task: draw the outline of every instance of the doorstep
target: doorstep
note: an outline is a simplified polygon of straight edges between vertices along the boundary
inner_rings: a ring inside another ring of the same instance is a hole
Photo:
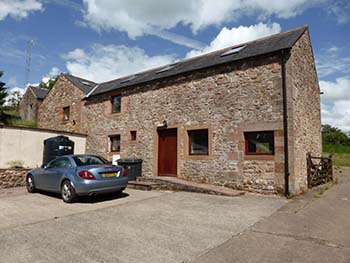
[[[182,179],[175,177],[166,177],[162,176],[162,177],[156,176],[158,177],[138,177],[136,181],[144,183],[147,182],[151,182],[159,184],[159,189],[164,190],[182,191],[195,192],[210,194],[217,195],[227,196],[231,196],[231,197],[244,195],[245,193],[244,191],[236,190],[230,188],[219,186],[212,185],[208,184],[199,183]]]

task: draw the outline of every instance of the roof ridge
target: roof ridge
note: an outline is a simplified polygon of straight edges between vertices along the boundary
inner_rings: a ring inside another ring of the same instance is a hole
[[[192,57],[188,58],[187,58],[167,64],[160,66],[137,72],[123,76],[104,82],[99,83],[102,84],[100,85],[105,84],[112,82],[113,82],[135,75],[141,75],[141,74],[153,71],[175,64],[175,65],[183,63],[201,58],[219,53],[232,49],[236,47],[250,44],[271,39],[275,37],[283,35],[288,34],[294,31],[297,31],[303,28],[304,28],[305,31],[308,27],[308,25],[307,24],[281,32],[249,41],[233,45],[228,47],[215,50]]]
[[[76,76],[71,74],[62,72],[61,75],[71,77],[84,81],[92,82],[93,83],[97,84],[99,83],[86,79],[85,79],[81,77]]]
[[[32,88],[44,90],[46,90],[48,89],[42,88],[39,86],[33,86],[31,85],[27,87]]]

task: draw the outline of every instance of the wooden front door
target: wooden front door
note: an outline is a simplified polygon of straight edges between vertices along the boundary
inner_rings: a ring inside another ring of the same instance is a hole
[[[177,176],[177,128],[173,129],[158,130],[158,139],[159,137],[158,146],[158,176]]]

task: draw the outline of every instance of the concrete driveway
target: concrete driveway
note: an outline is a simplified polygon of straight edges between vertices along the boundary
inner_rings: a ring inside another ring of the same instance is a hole
[[[235,262],[254,263],[278,263],[282,262],[297,263],[350,263],[350,169],[343,168],[341,169],[336,169],[335,173],[338,178],[338,184],[331,186],[333,184],[326,184],[309,191],[307,194],[298,197],[291,201],[269,217],[260,221],[252,227],[241,234],[233,237],[224,243],[195,259],[192,263],[231,263]]]
[[[27,194],[23,188],[0,192],[0,247],[1,251],[0,262],[139,262],[185,262],[190,261],[202,255],[272,214],[287,202],[284,198],[255,195],[248,195],[237,197],[226,197],[192,193],[127,190],[123,196],[119,197],[110,196],[96,199],[83,199],[80,203],[66,204],[56,196],[41,194]]]

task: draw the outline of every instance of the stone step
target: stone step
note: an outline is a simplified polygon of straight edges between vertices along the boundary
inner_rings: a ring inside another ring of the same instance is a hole
[[[160,184],[155,182],[141,181],[129,181],[127,187],[132,189],[143,190],[149,191],[151,190],[155,190],[159,189],[160,185]]]
[[[176,177],[160,177],[138,177],[136,182],[140,182],[144,183],[147,182],[159,183],[159,189],[164,190],[181,191],[196,192],[216,195],[231,196],[231,197],[243,195],[245,194],[245,192],[225,187],[212,185],[208,184],[199,183],[191,181],[180,179]]]

